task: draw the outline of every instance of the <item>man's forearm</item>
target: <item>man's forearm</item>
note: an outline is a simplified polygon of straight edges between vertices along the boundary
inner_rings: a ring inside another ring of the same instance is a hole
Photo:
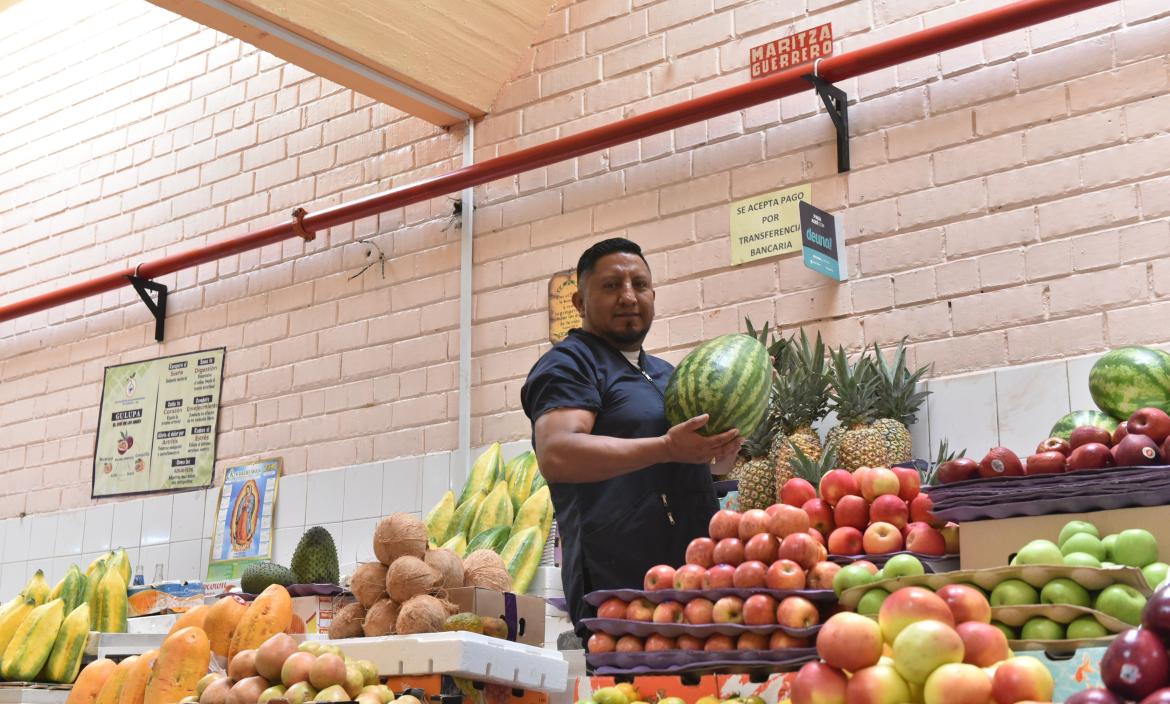
[[[537,446],[538,463],[546,480],[556,483],[585,483],[602,481],[629,473],[657,463],[669,461],[665,437],[628,439],[579,433],[566,433]]]

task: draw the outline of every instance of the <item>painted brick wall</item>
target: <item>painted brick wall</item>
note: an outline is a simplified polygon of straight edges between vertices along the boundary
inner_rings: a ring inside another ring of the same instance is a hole
[[[473,445],[528,435],[517,395],[525,373],[546,346],[545,282],[593,241],[621,233],[644,244],[657,279],[659,317],[647,346],[675,360],[700,339],[739,329],[744,316],[807,328],[852,348],[911,335],[915,359],[944,375],[1088,353],[1121,343],[1170,341],[1170,71],[1170,7],[1160,0],[1121,0],[1103,8],[851,80],[853,173],[835,174],[833,131],[812,91],[478,188],[474,281]],[[299,204],[310,210],[448,171],[459,164],[462,136],[426,125],[231,39],[136,0],[91,3],[20,2],[0,24],[0,304],[280,220]],[[154,344],[146,311],[130,288],[0,325],[0,517],[87,505],[101,371],[105,365],[219,345],[228,346],[217,466],[279,453],[292,473],[440,452],[455,447],[459,231],[449,224],[450,199],[441,198],[319,234],[313,243],[289,242],[162,278],[173,289],[165,344]],[[832,21],[843,52],[1003,3],[995,1],[582,0],[557,2],[531,49],[476,131],[480,160],[746,81],[747,49],[796,28]],[[844,215],[853,271],[846,285],[827,285],[790,256],[734,269],[728,265],[728,202],[808,180],[818,205]],[[372,236],[388,256],[384,279],[376,266],[358,277]]]

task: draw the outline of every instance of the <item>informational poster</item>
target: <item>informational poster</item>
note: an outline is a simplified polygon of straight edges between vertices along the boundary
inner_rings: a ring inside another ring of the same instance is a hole
[[[254,561],[271,561],[274,510],[282,464],[282,458],[273,458],[227,469],[214,518],[215,524],[206,580],[208,584],[239,579],[246,567]]]
[[[797,32],[756,47],[752,47],[749,51],[750,75],[753,80],[799,65],[811,62],[831,55],[833,51],[833,39],[831,22],[819,26]]]
[[[577,291],[576,269],[572,269],[554,274],[549,283],[549,301],[548,305],[549,317],[549,340],[554,344],[564,339],[570,329],[582,326],[582,320],[572,301],[573,294]]]
[[[95,447],[92,494],[95,498],[157,491],[190,489],[210,486],[213,480],[216,434],[225,348],[208,350],[107,367],[105,372]]]
[[[801,252],[801,229],[798,205],[802,200],[810,200],[812,196],[811,184],[805,184],[783,190],[755,196],[731,204],[730,226],[731,258],[732,266],[786,254]]]
[[[803,201],[799,205],[801,222],[804,260],[805,266],[836,281],[844,281],[847,277],[848,269],[840,219]]]

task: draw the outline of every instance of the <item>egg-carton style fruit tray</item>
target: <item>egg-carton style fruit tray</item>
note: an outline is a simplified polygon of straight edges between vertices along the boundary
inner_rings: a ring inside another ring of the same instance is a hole
[[[1116,634],[1133,627],[1120,619],[1089,607],[1084,607],[1068,604],[1033,604],[1024,605],[992,607],[992,619],[1014,628],[1020,627],[1029,620],[1036,617],[1044,617],[1061,624],[1066,625],[1083,616],[1091,616],[1112,634]]]
[[[881,588],[891,592],[906,586],[920,586],[936,590],[948,584],[969,583],[989,591],[1002,582],[1011,579],[1019,579],[1038,589],[1053,579],[1067,577],[1089,591],[1098,591],[1113,584],[1123,584],[1133,587],[1147,597],[1153,593],[1141,570],[1132,567],[1110,568],[1101,568],[1053,565],[1026,565],[977,570],[963,570],[937,574],[928,574],[887,579],[846,589],[841,595],[839,601],[846,609],[855,610],[859,601],[867,591],[873,588]]]
[[[397,636],[387,636],[329,640],[324,642],[339,645],[350,658],[371,660],[383,676],[401,676],[442,674],[513,687],[551,692],[564,692],[568,685],[568,664],[559,651],[545,649],[468,632],[444,632]]]
[[[665,651],[586,654],[586,661],[598,676],[627,675],[649,675],[653,674],[672,675],[687,672],[713,673],[718,672],[739,672],[759,668],[775,672],[796,670],[803,664],[816,660],[818,656],[815,648],[727,651],[713,651],[669,650]]]
[[[782,631],[794,637],[813,638],[820,629],[820,624],[804,628],[795,628],[776,624],[751,626],[743,624],[732,624],[726,623],[712,624],[656,623],[619,619],[590,618],[582,620],[582,624],[592,633],[604,633],[615,636],[632,635],[644,638],[655,634],[673,638],[683,635],[687,635],[703,638],[713,635],[739,636],[745,633],[768,635],[777,631]]]
[[[973,479],[949,484],[933,485],[925,488],[933,503],[932,512],[939,519],[961,523],[971,521],[1069,513],[1076,513],[1170,504],[1170,471],[1168,466],[1145,466],[1141,467],[1120,467],[1049,474]]]
[[[920,561],[928,573],[935,573],[948,572],[958,569],[960,562],[959,553],[940,556],[926,555],[909,551],[898,551],[890,553],[851,555],[830,554],[828,559],[833,562],[844,565],[863,560],[868,561],[880,568],[894,556],[906,554],[911,555]]]
[[[810,589],[788,590],[773,590],[756,588],[738,589],[726,589],[698,590],[660,590],[650,591],[629,589],[599,590],[585,595],[585,602],[594,607],[599,606],[608,599],[615,598],[628,602],[643,598],[656,604],[668,601],[676,601],[684,604],[692,599],[705,598],[714,602],[726,596],[734,596],[744,599],[757,594],[771,595],[779,601],[788,596],[800,596],[815,603],[832,603],[838,599],[832,589],[820,590]]]

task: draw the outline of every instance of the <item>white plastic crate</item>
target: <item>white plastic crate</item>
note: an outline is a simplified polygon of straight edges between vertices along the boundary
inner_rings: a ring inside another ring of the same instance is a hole
[[[64,704],[72,688],[59,686],[48,688],[48,686],[34,687],[13,684],[6,686],[0,686],[0,704]]]
[[[443,674],[526,689],[560,693],[567,688],[568,664],[559,652],[467,632],[438,633],[331,640],[327,641],[341,647],[349,657],[373,661],[382,676]]]
[[[140,655],[150,650],[159,648],[166,637],[166,633],[104,633],[91,631],[89,637],[85,651],[86,655],[96,658],[115,657],[121,657],[133,655]]]

